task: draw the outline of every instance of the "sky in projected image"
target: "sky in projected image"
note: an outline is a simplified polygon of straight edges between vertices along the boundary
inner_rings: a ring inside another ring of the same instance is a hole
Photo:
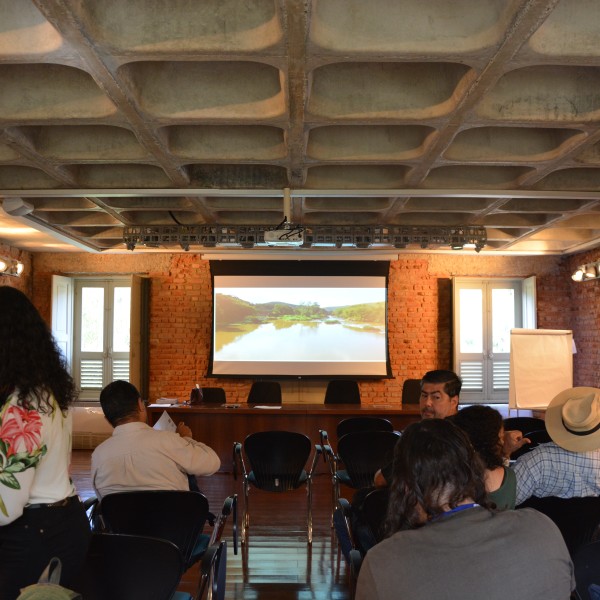
[[[230,288],[216,289],[216,294],[221,293],[239,298],[254,304],[266,303],[275,301],[292,304],[298,304],[310,302],[317,302],[321,307],[342,306],[357,304],[379,302],[385,301],[385,289],[351,288],[274,288]]]

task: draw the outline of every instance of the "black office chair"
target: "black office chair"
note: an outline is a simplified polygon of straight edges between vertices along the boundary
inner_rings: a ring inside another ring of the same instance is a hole
[[[570,498],[547,497],[543,498],[531,497],[515,508],[519,509],[529,507],[533,508],[547,515],[557,526],[562,534],[570,554],[574,556],[582,546],[596,540],[600,532],[600,497],[591,496]]]
[[[237,515],[237,496],[233,495],[226,498],[220,515],[216,518],[211,535],[201,533],[210,515],[208,501],[204,495],[198,492],[166,490],[134,491],[110,494],[102,498],[99,509],[106,531],[114,533],[151,536],[168,540],[175,544],[181,552],[186,570],[203,557],[208,547],[220,541],[228,515],[233,512],[235,522]],[[195,598],[201,597],[208,583],[206,578],[200,577]],[[234,552],[237,553],[237,529],[234,522]]]
[[[361,431],[393,431],[394,429],[392,423],[387,419],[380,417],[367,416],[365,417],[351,417],[341,420],[336,427],[336,432],[338,440],[346,434]]]
[[[353,433],[359,431],[394,431],[392,423],[387,419],[380,417],[364,416],[366,417],[351,417],[341,420],[336,427],[336,435],[338,440],[348,433]],[[324,459],[327,462],[329,456],[336,454],[330,441],[326,429],[319,430],[321,445],[324,450]],[[332,452],[328,452],[329,448]]]
[[[524,432],[524,437],[530,440],[530,443],[525,444],[510,455],[510,460],[514,460],[536,448],[540,444],[551,442],[552,440],[546,429],[527,432]]]
[[[595,541],[581,547],[576,553],[573,559],[576,588],[575,595],[578,600],[591,600],[589,589],[591,585],[600,586],[600,541]]]
[[[326,390],[324,402],[326,404],[361,404],[360,392],[358,384],[355,380],[340,379],[329,381]]]
[[[523,433],[542,430],[546,430],[546,425],[544,420],[536,417],[508,417],[503,420],[505,431],[519,430]]]
[[[226,394],[224,389],[219,387],[201,387],[202,395],[202,403],[219,404],[226,404]]]
[[[402,405],[413,404],[419,404],[420,400],[421,390],[421,379],[408,379],[403,382],[402,393]]]
[[[192,598],[189,594],[175,591],[179,583],[184,570],[183,558],[178,548],[171,542],[163,539],[145,536],[93,533],[90,545],[77,589],[86,600],[129,600],[133,599],[156,600],[188,600]]]
[[[271,381],[256,381],[252,383],[252,385],[247,400],[247,404],[281,404],[282,402],[281,387],[279,382]]]
[[[309,471],[305,469],[310,457],[312,445],[308,437],[302,433],[283,431],[263,431],[248,435],[243,444],[243,450],[251,468],[247,470],[242,451],[242,445],[239,441],[234,443],[233,467],[235,480],[239,469],[243,477],[244,503],[242,522],[242,544],[246,541],[250,522],[249,495],[251,486],[264,491],[283,492],[294,490],[304,485],[307,487],[307,531],[308,543],[312,544],[312,479],[318,457],[322,451],[321,446],[316,443],[314,456]]]
[[[400,436],[398,432],[386,431],[360,431],[346,434],[339,439],[336,454],[329,445],[324,451],[328,453],[328,462],[332,479],[332,513],[338,505],[340,494],[340,485],[344,484],[354,489],[366,488],[372,486],[375,473],[384,465],[392,461],[394,449]]]
[[[364,557],[370,548],[384,539],[385,535],[384,524],[387,513],[387,509],[389,498],[389,488],[377,488],[369,492],[364,498],[360,506],[353,505],[344,498],[339,499],[339,508],[342,512],[346,535],[350,541],[351,546],[348,557],[351,597],[353,599],[357,580]]]

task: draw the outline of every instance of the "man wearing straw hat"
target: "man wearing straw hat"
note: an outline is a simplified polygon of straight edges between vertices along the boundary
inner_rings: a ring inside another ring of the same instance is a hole
[[[554,496],[562,498],[600,496],[600,389],[588,387],[575,387],[563,391],[556,396],[548,406],[545,418],[546,428],[553,442],[542,444],[520,457],[513,466],[517,481],[516,505],[520,504],[531,496],[542,497]]]

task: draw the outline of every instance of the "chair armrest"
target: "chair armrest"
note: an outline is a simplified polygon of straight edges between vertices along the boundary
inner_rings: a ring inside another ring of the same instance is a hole
[[[218,586],[225,584],[226,556],[226,540],[221,542],[209,545],[202,557],[200,564],[200,585],[196,597],[203,598],[207,585],[211,584],[212,594],[208,594],[209,597],[224,597],[218,594]]]
[[[226,523],[228,517],[233,511],[233,530],[234,552],[237,556],[237,494],[234,494],[227,497],[224,502],[221,512],[216,519],[215,523],[209,544],[211,546],[220,542]]]
[[[338,504],[342,511],[345,517],[350,517],[353,509],[350,503],[347,499],[342,497],[338,499]]]
[[[106,528],[100,512],[100,501],[95,495],[82,501],[83,506],[88,518],[91,530],[97,532],[103,532]]]
[[[234,442],[233,447],[233,470],[234,480],[237,480],[238,468],[238,463],[241,468],[241,472],[244,478],[248,477],[247,476],[245,465],[243,458],[242,451],[242,443],[238,442]]]
[[[312,478],[318,460],[320,455],[324,452],[320,444],[315,444],[315,452],[309,473],[308,474],[308,478]]]
[[[82,501],[84,508],[86,512],[97,505],[99,502],[98,498],[96,496],[92,496]]]
[[[352,549],[349,554],[350,562],[350,572],[353,579],[355,582],[358,577],[363,559],[361,553],[356,549]]]
[[[329,469],[331,475],[334,476],[337,470],[337,466],[338,458],[333,451],[332,447],[328,444],[322,445],[322,451],[328,465]]]
[[[331,448],[329,443],[328,434],[326,430],[322,429],[319,430],[320,438],[320,444],[323,449],[326,445],[330,448]],[[326,454],[324,452],[323,454],[323,458],[324,462],[327,462],[328,458]]]
[[[346,498],[340,497],[342,498],[338,498],[338,506],[342,513],[343,517],[344,524],[352,549],[357,550],[354,533],[352,527],[352,516],[354,509],[350,503]]]

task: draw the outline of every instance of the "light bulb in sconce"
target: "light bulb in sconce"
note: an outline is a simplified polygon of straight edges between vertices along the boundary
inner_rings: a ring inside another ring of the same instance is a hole
[[[16,259],[8,257],[0,257],[0,275],[17,276],[21,276],[24,270],[24,264],[20,261]]]
[[[600,260],[595,262],[589,263],[579,266],[576,270],[571,276],[574,281],[578,282],[587,281],[591,281],[600,278]]]

